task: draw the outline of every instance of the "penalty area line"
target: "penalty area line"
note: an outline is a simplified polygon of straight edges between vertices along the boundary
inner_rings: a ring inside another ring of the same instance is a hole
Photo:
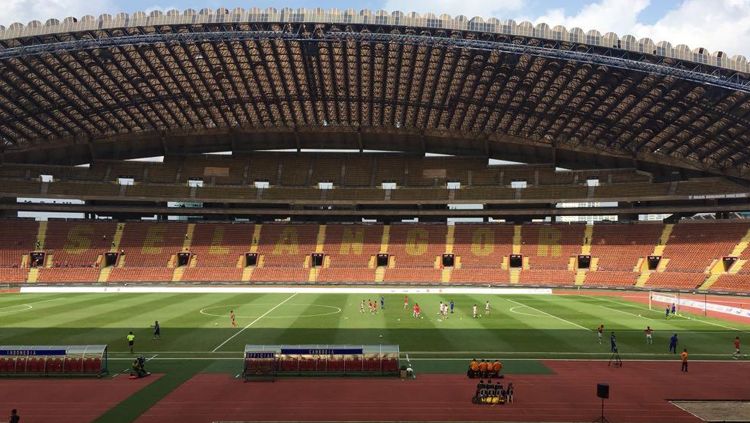
[[[295,292],[284,300],[261,315],[245,326],[236,333],[228,338],[223,342],[213,349],[211,352],[215,352],[236,337],[266,316],[290,300],[299,293]]]
[[[512,300],[508,298],[503,298],[506,300],[519,306],[527,307],[528,308],[544,314],[545,315],[561,321],[577,327],[584,330],[588,331],[592,331],[592,329],[589,329],[571,321],[562,318],[549,313],[534,307]],[[542,315],[538,317],[543,317]]]

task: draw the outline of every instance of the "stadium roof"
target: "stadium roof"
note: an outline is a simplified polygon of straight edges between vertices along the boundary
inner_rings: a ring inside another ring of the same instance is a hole
[[[0,141],[4,161],[77,164],[105,158],[128,158],[171,153],[288,148],[372,149],[482,155],[531,162],[581,162],[613,166],[637,163],[694,170],[750,179],[750,68],[745,58],[626,36],[490,19],[362,11],[205,9],[194,11],[73,18],[0,27]]]

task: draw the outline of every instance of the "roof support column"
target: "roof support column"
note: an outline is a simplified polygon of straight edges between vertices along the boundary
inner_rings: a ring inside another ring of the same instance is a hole
[[[297,130],[296,125],[293,129],[294,136],[297,152],[301,152],[301,144],[299,134]]]
[[[164,157],[165,156],[167,156],[168,152],[168,150],[166,140],[166,135],[164,131],[162,131],[161,130],[159,139],[162,147]]]

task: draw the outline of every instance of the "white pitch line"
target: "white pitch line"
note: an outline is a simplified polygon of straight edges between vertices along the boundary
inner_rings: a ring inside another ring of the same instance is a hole
[[[526,307],[544,314],[548,316],[567,323],[587,331],[594,331],[591,329],[589,329],[578,324],[562,318],[551,314],[544,311],[528,305],[512,300],[508,298],[503,298],[506,300],[517,305]]]
[[[295,292],[277,305],[273,307],[241,329],[236,333],[227,339],[216,347],[210,352],[215,352],[223,346],[246,330],[267,315],[290,300],[299,293]]]

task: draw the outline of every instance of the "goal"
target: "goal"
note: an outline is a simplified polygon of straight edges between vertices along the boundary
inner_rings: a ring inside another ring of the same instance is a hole
[[[676,309],[676,313],[680,313],[680,293],[658,292],[649,292],[649,309],[652,310],[661,311],[666,309],[667,306],[671,308],[673,304]]]

